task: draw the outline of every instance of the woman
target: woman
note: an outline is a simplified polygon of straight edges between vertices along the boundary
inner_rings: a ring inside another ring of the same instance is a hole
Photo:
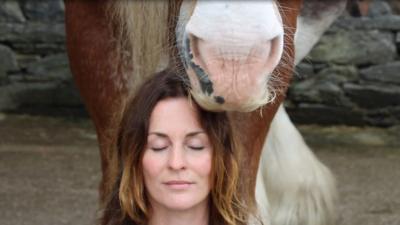
[[[247,200],[239,196],[238,185],[239,174],[237,161],[238,147],[228,119],[226,113],[218,113],[202,110],[196,103],[191,100],[188,90],[182,78],[170,71],[163,71],[146,82],[133,98],[127,104],[123,113],[118,133],[117,144],[120,166],[119,176],[114,186],[112,198],[107,202],[101,223],[104,225],[138,224],[143,225],[178,224],[203,225],[211,224],[226,225],[235,225],[244,224],[248,217],[249,207],[244,207]]]

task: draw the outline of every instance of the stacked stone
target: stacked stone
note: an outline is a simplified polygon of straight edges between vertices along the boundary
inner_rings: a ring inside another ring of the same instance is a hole
[[[339,124],[362,125],[389,126],[400,124],[400,16],[393,13],[389,5],[383,1],[374,1],[368,16],[355,18],[344,14],[322,38],[309,55],[296,69],[297,74],[288,92],[289,99],[286,103],[289,113],[295,122],[306,123]]]
[[[0,111],[32,111],[42,113],[46,113],[46,111],[57,111],[61,108],[80,109],[77,111],[83,111],[81,102],[72,81],[65,49],[64,4],[62,0],[43,0],[39,1],[23,0],[5,0],[0,2]]]

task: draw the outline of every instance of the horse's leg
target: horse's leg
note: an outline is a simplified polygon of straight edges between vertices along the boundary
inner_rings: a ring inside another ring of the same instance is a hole
[[[270,205],[267,194],[266,190],[266,183],[265,185],[266,180],[262,177],[265,175],[263,174],[264,168],[262,165],[263,161],[263,157],[264,153],[262,153],[260,162],[261,164],[258,169],[257,175],[256,186],[256,191],[255,196],[256,194],[256,200],[258,208],[258,212],[261,220],[266,224],[270,224],[271,219],[270,210]]]
[[[336,197],[336,193],[333,177],[329,170],[318,161],[309,148],[304,142],[301,136],[288,117],[283,106],[281,106],[271,125],[267,140],[263,150],[260,169],[267,189],[273,225],[292,224],[328,224],[333,223],[334,213],[334,202]],[[303,9],[297,22],[296,43],[296,64],[303,59],[317,42],[324,32],[343,11],[346,5],[346,0],[333,1],[329,3],[316,0],[304,1]],[[256,198],[262,200],[262,194]]]
[[[273,225],[293,225],[297,224],[322,225],[334,224],[336,194],[334,178],[330,171],[321,163],[318,160],[306,144],[300,134],[290,120],[282,105],[278,111],[272,122],[262,156],[260,168],[265,183],[270,205],[271,220]]]
[[[96,129],[100,150],[102,173],[102,178],[99,191],[101,202],[103,202],[111,189],[112,184],[115,177],[117,167],[116,152],[109,148],[112,140],[109,133],[112,126],[112,121],[116,111],[118,111],[119,103],[122,98],[122,82],[120,78],[114,74],[116,62],[112,60],[112,54],[114,47],[111,42],[112,38],[111,31],[107,19],[105,9],[106,1],[93,1],[65,0],[66,14],[66,19],[67,47],[71,69],[75,82]]]

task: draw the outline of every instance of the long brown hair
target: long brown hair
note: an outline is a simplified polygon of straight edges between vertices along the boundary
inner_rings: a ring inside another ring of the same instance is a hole
[[[149,210],[150,206],[145,189],[141,163],[147,139],[150,117],[155,105],[161,100],[168,98],[187,97],[198,110],[200,122],[210,139],[213,148],[211,181],[212,187],[210,197],[210,224],[227,225],[236,225],[245,224],[249,216],[249,211],[245,203],[249,202],[239,193],[238,182],[239,176],[238,155],[241,150],[226,113],[222,112],[212,112],[201,109],[190,97],[190,92],[183,77],[170,70],[166,70],[159,73],[143,84],[136,96],[128,100],[119,125],[116,140],[120,168],[119,173],[113,188],[112,193],[105,206],[101,221],[101,225],[146,224],[149,218]]]

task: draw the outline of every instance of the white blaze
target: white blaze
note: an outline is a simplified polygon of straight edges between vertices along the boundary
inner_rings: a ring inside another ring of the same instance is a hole
[[[278,9],[273,1],[221,1],[199,0],[196,5],[189,21],[186,26],[186,32],[190,33],[201,39],[216,42],[225,45],[237,45],[240,47],[253,45],[256,43],[265,42],[283,34],[282,23]]]

